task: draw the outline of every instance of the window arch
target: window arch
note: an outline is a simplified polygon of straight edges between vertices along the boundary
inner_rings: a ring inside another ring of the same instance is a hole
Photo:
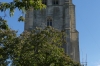
[[[47,0],[42,0],[42,4],[48,5],[47,4]]]
[[[47,18],[47,26],[52,26],[52,18]]]
[[[54,5],[58,5],[59,4],[59,0],[52,0],[52,4]]]

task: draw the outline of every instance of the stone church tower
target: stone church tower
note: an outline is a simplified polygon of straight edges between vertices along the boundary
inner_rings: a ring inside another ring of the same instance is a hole
[[[46,9],[39,10],[35,10],[31,9],[32,10],[27,11],[25,18],[26,18],[25,25],[25,30],[28,30],[33,29],[37,27],[40,27],[45,28],[47,26],[51,26],[55,28],[60,30],[64,30],[65,31],[67,35],[66,39],[67,43],[65,44],[64,45],[65,53],[67,53],[74,61],[79,62],[80,62],[79,49],[79,44],[78,31],[76,30],[75,15],[75,6],[72,2],[72,0],[43,0],[43,4],[47,5]]]

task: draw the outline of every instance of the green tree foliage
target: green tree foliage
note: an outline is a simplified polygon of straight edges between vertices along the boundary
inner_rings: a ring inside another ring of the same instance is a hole
[[[60,39],[62,39],[63,32],[58,32],[60,31],[53,29],[55,28],[48,27],[44,29],[38,29],[38,28],[34,30],[29,32],[25,32],[18,37],[16,36],[16,32],[11,30],[0,30],[0,37],[3,37],[1,38],[0,39],[0,44],[3,44],[3,46],[0,46],[0,64],[1,64],[0,66],[5,65],[5,62],[4,62],[9,56],[13,61],[12,66],[79,66],[78,64],[74,62],[65,54],[63,49],[62,46],[62,41],[64,41]]]
[[[6,63],[6,59],[8,59],[8,58],[12,52],[11,53],[12,49],[11,48],[13,47],[11,43],[10,45],[9,42],[12,42],[15,37],[16,39],[16,35],[15,31],[12,31],[8,29],[9,30],[1,29],[0,30],[0,66],[7,66]],[[9,55],[9,53],[10,53],[10,54]]]
[[[6,59],[10,58],[13,62],[12,61],[12,66],[79,66],[79,65],[71,60],[64,52],[63,47],[62,49],[62,45],[63,39],[62,41],[62,36],[64,33],[54,29],[55,28],[48,27],[44,29],[38,29],[38,28],[35,30],[29,32],[25,32],[18,37],[16,34],[17,32],[10,29],[9,28],[6,21],[4,19],[0,18],[0,66],[7,66]],[[5,11],[9,10],[9,15],[12,16],[13,16],[14,12],[15,9],[19,9],[22,13],[24,13],[31,8],[34,8],[35,10],[44,8],[46,6],[41,3],[42,0],[13,0],[12,2],[8,3],[0,3],[0,10],[1,12],[5,12]],[[24,20],[23,16],[20,16],[18,20],[20,21],[24,21]]]
[[[1,2],[0,5],[0,10],[1,12],[5,12],[5,11],[9,10],[9,15],[11,16],[15,15],[14,14],[15,9],[19,9],[22,13],[24,13],[28,10],[32,8],[36,9],[34,10],[45,8],[46,7],[43,3],[42,5],[42,0],[13,0],[13,1],[9,3],[5,2],[6,3]],[[20,21],[24,21],[24,20],[23,16],[20,16],[19,19]]]
[[[9,29],[8,24],[7,26],[7,21],[3,19],[0,17],[0,29]]]

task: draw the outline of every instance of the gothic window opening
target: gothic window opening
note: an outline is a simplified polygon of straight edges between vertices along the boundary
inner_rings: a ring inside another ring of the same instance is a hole
[[[48,5],[47,4],[47,0],[42,0],[42,4]]]
[[[47,21],[47,26],[52,26],[52,19],[48,18]]]
[[[58,5],[59,3],[59,1],[57,0],[52,0],[52,4],[54,5]]]

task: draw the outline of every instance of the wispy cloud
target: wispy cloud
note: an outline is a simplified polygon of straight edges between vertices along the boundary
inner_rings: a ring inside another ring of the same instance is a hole
[[[98,60],[97,59],[96,64],[95,66],[100,66],[100,60]]]
[[[99,66],[100,66],[100,64],[96,65]]]
[[[98,62],[97,62],[96,66],[100,66],[100,61]]]

